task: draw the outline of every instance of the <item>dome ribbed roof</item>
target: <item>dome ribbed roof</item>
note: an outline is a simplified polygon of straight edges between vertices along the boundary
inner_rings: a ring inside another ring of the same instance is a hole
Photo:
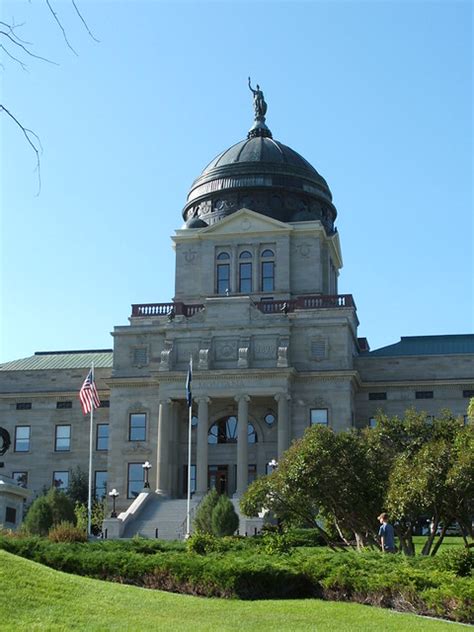
[[[187,228],[197,228],[212,224],[242,208],[246,208],[284,222],[320,220],[328,232],[333,232],[337,212],[332,202],[332,196],[326,181],[307,160],[291,148],[272,138],[271,132],[265,124],[265,117],[258,115],[255,120],[247,138],[233,145],[216,156],[205,168],[191,186],[183,213]]]
[[[289,147],[271,138],[265,137],[253,137],[239,142],[225,150],[210,162],[203,171],[201,175],[204,175],[217,167],[239,163],[246,163],[265,162],[289,165],[309,170],[313,174],[320,177],[315,168],[299,154]]]

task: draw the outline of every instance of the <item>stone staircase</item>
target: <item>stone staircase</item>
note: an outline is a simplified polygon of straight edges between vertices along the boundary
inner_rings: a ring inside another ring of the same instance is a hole
[[[186,533],[187,499],[168,499],[153,492],[144,491],[134,500],[127,510],[119,514],[118,518],[109,518],[105,520],[103,525],[105,537],[110,539],[121,538],[130,538],[136,535],[150,539],[177,540],[184,540]],[[247,518],[240,513],[239,506],[239,499],[232,498],[231,500],[239,517],[239,525],[238,534],[252,536],[260,532],[263,522],[260,518]],[[202,498],[191,498],[190,513],[190,523],[191,531],[196,510]]]
[[[138,535],[147,538],[157,538],[167,540],[176,540],[184,538],[186,531],[187,499],[166,499],[156,494],[150,493],[146,503],[134,517],[127,522],[121,537],[128,538]],[[199,503],[200,499],[191,499],[191,525],[196,508]]]

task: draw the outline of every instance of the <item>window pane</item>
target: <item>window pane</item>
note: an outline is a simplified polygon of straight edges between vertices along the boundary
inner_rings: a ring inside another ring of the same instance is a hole
[[[130,415],[129,440],[132,441],[146,441],[146,413],[136,413]]]
[[[328,413],[327,409],[311,409],[311,415],[310,419],[311,421],[311,425],[320,424],[327,425],[328,421]]]
[[[54,471],[53,474],[53,486],[57,489],[63,490],[67,490],[69,482],[69,471]]]
[[[62,425],[56,426],[55,449],[57,451],[70,451],[70,437],[71,429],[70,425]]]
[[[127,498],[133,498],[139,495],[143,489],[144,479],[144,471],[141,463],[128,463],[128,483]]]
[[[221,264],[217,266],[217,294],[225,294],[226,290],[230,290],[230,285],[229,281],[230,277],[230,264]]]
[[[244,293],[250,293],[252,290],[252,263],[241,263],[239,266],[239,292]]]
[[[105,497],[107,492],[107,471],[96,471],[95,473],[94,490],[94,494],[97,499],[101,499]]]
[[[20,486],[26,488],[28,483],[28,474],[25,470],[20,472],[13,472],[12,475],[13,480]]]
[[[229,253],[223,252],[216,256],[216,258],[219,260],[228,260],[230,257]]]
[[[250,422],[248,425],[248,443],[252,444],[257,442],[258,441],[257,434],[254,427]]]
[[[108,450],[108,446],[109,426],[108,424],[98,424],[97,427],[96,450]]]
[[[262,262],[262,282],[261,286],[262,291],[274,291],[274,262]]]
[[[250,259],[252,258],[252,254],[248,251],[244,251],[240,253],[239,258],[242,259]]]
[[[261,257],[263,258],[267,258],[274,257],[274,255],[273,251],[269,249],[266,249],[262,252]]]
[[[29,451],[30,445],[30,426],[17,426],[15,429],[15,452],[25,452]]]

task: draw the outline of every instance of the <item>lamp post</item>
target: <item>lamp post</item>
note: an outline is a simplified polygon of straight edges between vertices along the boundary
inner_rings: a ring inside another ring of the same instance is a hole
[[[142,465],[144,472],[144,478],[145,476],[144,483],[144,489],[150,489],[149,478],[149,470],[150,470],[152,466],[149,462],[148,460]]]
[[[271,468],[271,472],[273,472],[276,467],[278,466],[278,462],[273,458],[268,464],[269,468]]]
[[[116,507],[116,499],[119,495],[118,491],[114,488],[110,493],[109,491],[109,496],[112,498],[113,506],[111,514],[111,518],[117,518]]]

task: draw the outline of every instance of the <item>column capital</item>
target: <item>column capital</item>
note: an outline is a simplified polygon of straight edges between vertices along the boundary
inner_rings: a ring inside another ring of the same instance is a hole
[[[236,395],[234,398],[235,401],[238,402],[242,400],[246,402],[249,402],[251,398],[250,397],[249,395],[243,394],[239,394],[241,395]]]
[[[287,393],[276,393],[278,394],[274,395],[274,399],[278,402],[281,400],[285,400],[289,401],[291,400],[291,396]]]
[[[194,401],[195,401],[199,404],[198,405],[201,403],[205,403],[210,404],[212,400],[211,399],[210,397],[206,396],[198,396],[200,397],[196,397]]]
[[[170,398],[163,398],[158,400],[158,404],[161,405],[168,404],[168,405],[172,404],[174,400],[173,400]]]

